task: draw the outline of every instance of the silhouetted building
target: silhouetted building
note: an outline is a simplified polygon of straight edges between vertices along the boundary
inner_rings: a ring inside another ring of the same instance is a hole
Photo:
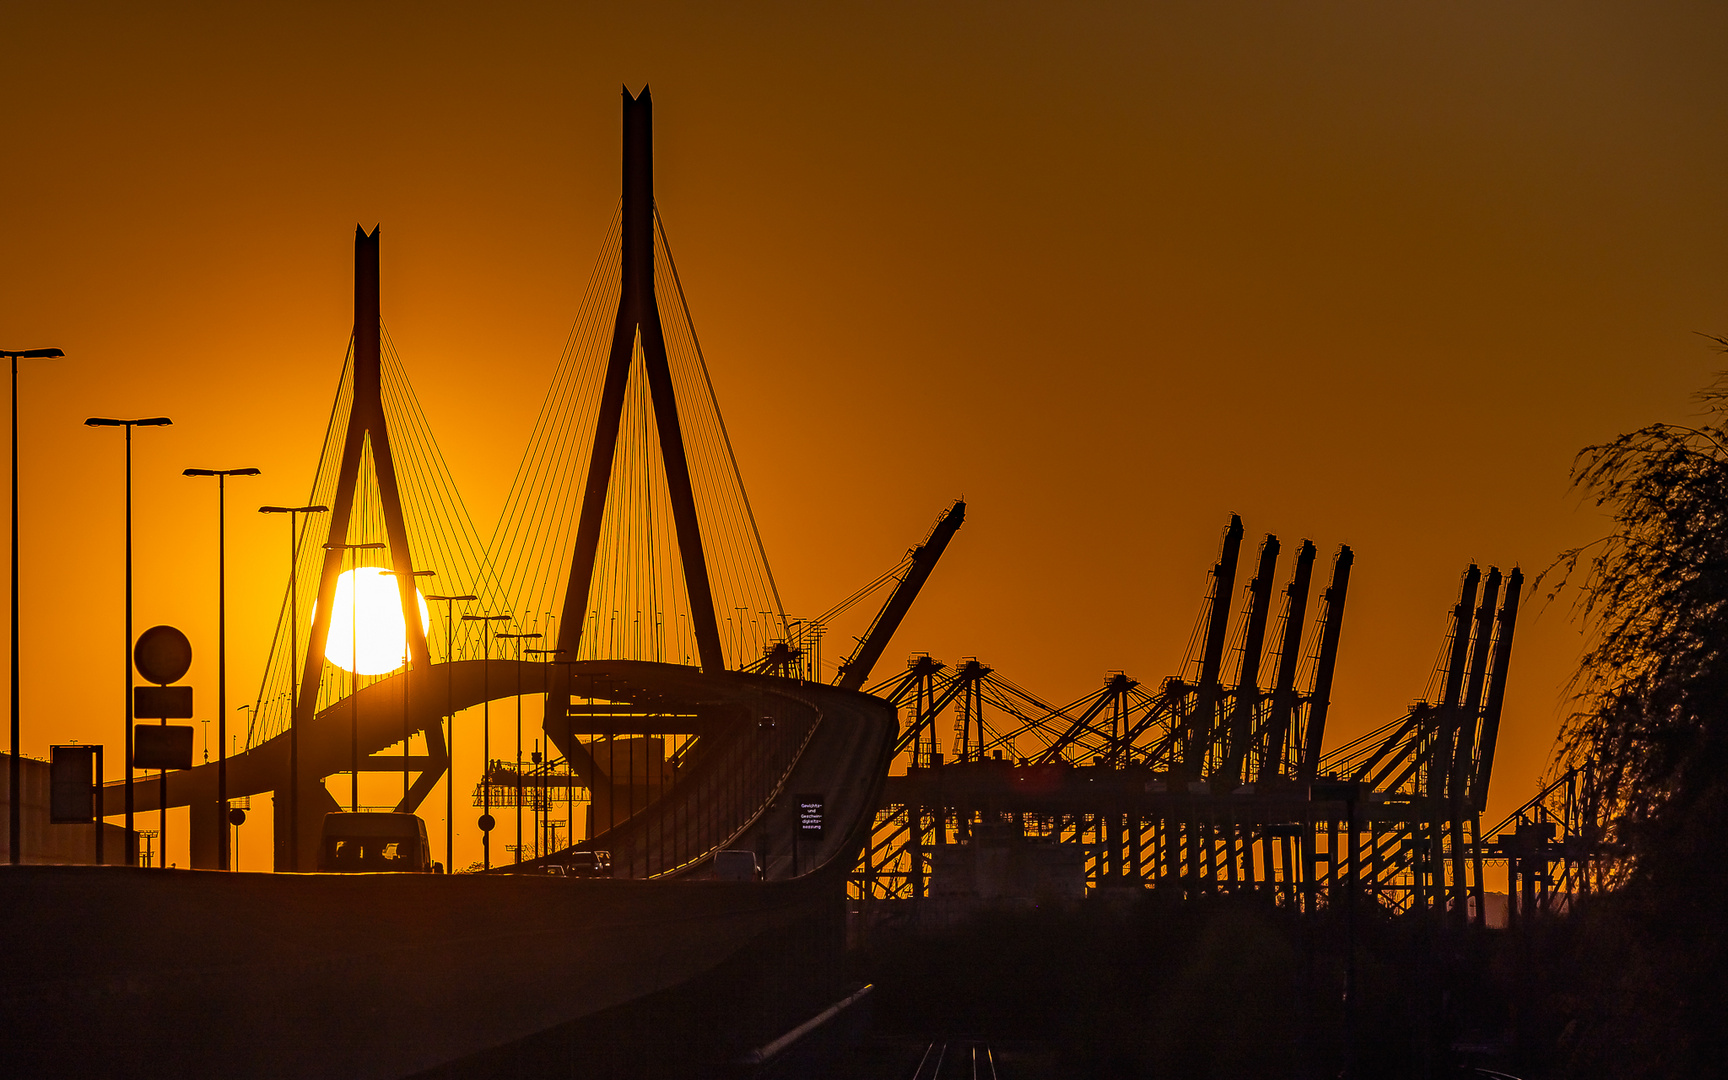
[[[1028,840],[1004,826],[974,826],[969,844],[939,844],[932,848],[931,894],[933,898],[973,902],[978,905],[1055,906],[1079,902],[1087,892],[1086,848],[1081,844]]]
[[[95,863],[96,832],[93,824],[51,824],[49,818],[50,765],[45,761],[24,757],[20,759],[22,819],[22,862],[26,864],[53,865],[89,865]],[[10,820],[9,754],[0,753],[0,863],[9,859]],[[103,823],[103,863],[118,865],[125,862],[125,830],[119,826]]]

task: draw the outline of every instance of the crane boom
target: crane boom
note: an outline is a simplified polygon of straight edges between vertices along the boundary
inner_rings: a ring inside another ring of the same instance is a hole
[[[1347,545],[1342,545],[1336,557],[1331,585],[1322,594],[1324,610],[1321,645],[1308,696],[1309,712],[1305,725],[1300,773],[1304,781],[1313,781],[1320,758],[1347,593],[1353,553]]]
[[[911,552],[907,570],[852,655],[841,665],[837,686],[848,689],[860,689],[914,601],[933,568],[964,519],[965,505],[964,500],[957,500],[939,520],[925,541]]]
[[[1471,787],[1471,803],[1478,813],[1485,809],[1509,666],[1523,577],[1520,569],[1515,567],[1507,577],[1504,598],[1497,622],[1487,697],[1483,713],[1476,772]]]
[[[1276,536],[1268,533],[1263,544],[1256,573],[1249,586],[1251,599],[1248,624],[1239,667],[1237,692],[1224,731],[1226,749],[1221,770],[1230,789],[1241,783],[1243,764],[1248,752],[1260,699],[1259,671],[1280,544]]]
[[[1183,768],[1192,779],[1199,776],[1213,740],[1214,714],[1222,695],[1220,680],[1221,665],[1243,531],[1240,515],[1233,514],[1225,532],[1219,561],[1212,571],[1213,582],[1198,690],[1198,699],[1183,754]]]

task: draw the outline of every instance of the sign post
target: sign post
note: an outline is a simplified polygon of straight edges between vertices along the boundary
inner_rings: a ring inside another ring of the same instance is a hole
[[[193,715],[192,687],[168,686],[187,674],[192,660],[191,644],[184,634],[172,626],[158,625],[143,632],[133,646],[133,660],[137,671],[156,686],[133,688],[134,718],[159,720],[155,727],[139,724],[134,727],[132,768],[159,770],[160,828],[162,865],[167,866],[166,815],[168,801],[166,771],[192,768],[193,727],[167,724],[167,719],[190,719]]]

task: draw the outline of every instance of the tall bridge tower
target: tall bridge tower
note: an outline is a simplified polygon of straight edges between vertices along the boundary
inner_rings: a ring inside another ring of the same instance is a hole
[[[704,672],[724,671],[725,663],[654,283],[654,200],[651,96],[646,85],[638,97],[623,90],[622,240],[619,301],[557,642],[559,652],[574,659],[581,641],[599,546],[628,380],[638,340],[649,387],[700,665]]]

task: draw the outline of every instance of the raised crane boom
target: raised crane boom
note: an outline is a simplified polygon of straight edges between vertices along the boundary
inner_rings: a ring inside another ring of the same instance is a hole
[[[957,500],[937,523],[924,543],[911,552],[906,572],[852,655],[840,667],[837,685],[846,689],[859,689],[864,683],[954,534],[963,522],[965,507],[964,500]]]

